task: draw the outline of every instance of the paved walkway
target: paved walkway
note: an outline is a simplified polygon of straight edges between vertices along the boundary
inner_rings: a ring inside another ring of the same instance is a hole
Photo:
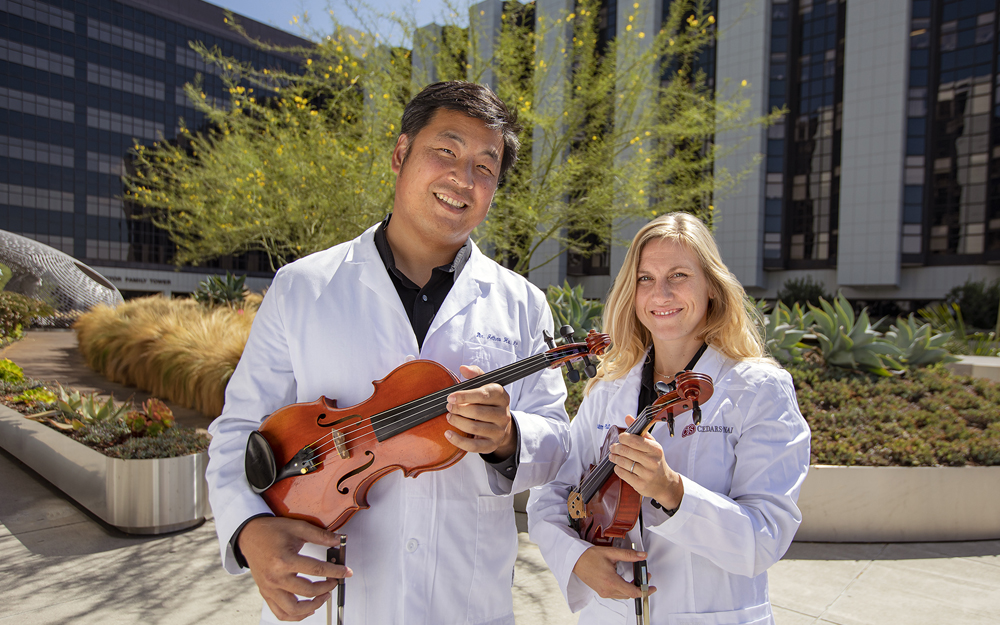
[[[121,623],[208,624],[257,623],[262,603],[250,576],[231,577],[221,569],[212,519],[191,530],[157,538],[128,536],[96,520],[13,457],[0,450],[0,625],[61,623],[113,625]],[[785,558],[770,570],[771,596],[778,625],[994,624],[1000,622],[1000,540],[956,543],[895,544],[844,544],[794,543]],[[135,390],[111,385],[86,369],[76,349],[73,332],[30,332],[27,338],[0,353],[24,367],[29,376],[83,388],[112,391],[121,399]],[[519,625],[566,625],[575,623],[535,545],[522,533],[514,583],[515,612]],[[187,425],[204,426],[208,421],[193,411],[183,418]]]

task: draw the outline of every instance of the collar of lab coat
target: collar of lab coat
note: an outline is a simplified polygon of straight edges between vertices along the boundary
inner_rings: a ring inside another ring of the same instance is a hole
[[[635,409],[635,404],[637,400],[645,357],[631,369],[628,374],[612,382],[615,388],[613,392],[612,401],[616,403],[627,400],[631,402],[628,409],[630,415]],[[727,358],[710,344],[692,371],[710,376],[714,382],[718,379],[727,363]]]
[[[496,267],[485,258],[474,242],[470,238],[471,255],[435,316],[427,333],[428,338],[438,328],[464,309],[478,298],[488,295],[491,285],[497,280]],[[396,311],[409,323],[407,315],[375,246],[374,236],[378,223],[364,232],[353,244],[348,252],[344,263],[361,265],[361,282],[384,300],[387,306]]]

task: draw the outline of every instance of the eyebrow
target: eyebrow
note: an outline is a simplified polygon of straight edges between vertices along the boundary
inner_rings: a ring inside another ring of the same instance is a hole
[[[453,140],[464,147],[468,147],[468,145],[464,138],[459,134],[453,131],[447,130],[443,130],[438,136]],[[495,147],[491,146],[481,152],[482,154],[489,157],[496,162],[499,162],[499,154]]]

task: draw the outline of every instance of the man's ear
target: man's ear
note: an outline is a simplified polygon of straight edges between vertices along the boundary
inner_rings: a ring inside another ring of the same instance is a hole
[[[404,134],[400,134],[392,154],[391,165],[392,171],[398,175],[401,170],[403,163],[408,155],[410,145],[408,136]]]

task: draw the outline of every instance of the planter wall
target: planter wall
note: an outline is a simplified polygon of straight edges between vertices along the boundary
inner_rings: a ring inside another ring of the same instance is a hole
[[[1000,467],[855,467],[812,465],[798,499],[804,520],[794,540],[825,542],[920,542],[1000,539]]]
[[[1000,539],[1000,467],[856,467],[813,465],[802,487],[798,503],[804,519],[795,537],[799,542],[926,542]],[[523,514],[527,500],[527,491],[514,496],[515,511]]]
[[[6,450],[99,518],[125,532],[136,534],[158,534],[180,530],[200,523],[209,513],[205,473],[208,455],[204,452],[176,458],[131,460],[110,458],[44,425],[25,418],[7,407],[0,405],[0,445]]]

